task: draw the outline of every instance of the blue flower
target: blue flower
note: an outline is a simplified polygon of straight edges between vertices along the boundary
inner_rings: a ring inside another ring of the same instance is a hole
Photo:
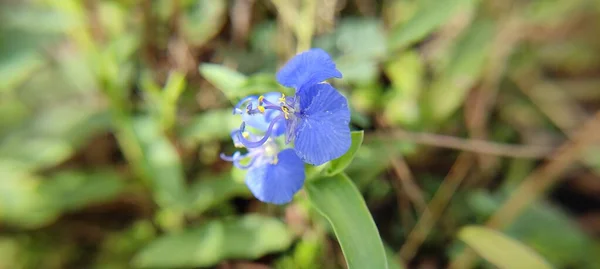
[[[242,155],[239,151],[230,156],[221,154],[221,158],[227,161],[233,162],[234,166],[239,168],[248,170],[245,182],[248,187],[256,198],[263,202],[277,204],[283,204],[291,201],[295,193],[302,188],[305,178],[304,164],[292,149],[285,149],[280,151],[276,142],[271,139],[269,139],[259,147],[248,148],[248,153]],[[243,147],[238,138],[240,131],[236,129],[231,136],[236,147]],[[246,136],[253,137],[250,134]]]
[[[269,126],[264,126],[265,136],[254,141],[245,135],[246,123],[256,125],[247,120],[241,124],[238,140],[247,148],[261,147],[273,135],[279,135],[282,131],[281,122],[285,122],[285,130],[286,145],[294,141],[295,152],[301,160],[309,164],[320,165],[326,162],[340,157],[349,149],[351,142],[349,123],[351,118],[346,98],[330,85],[323,81],[332,78],[341,78],[341,74],[336,68],[335,64],[327,53],[320,49],[311,49],[292,58],[277,74],[277,79],[280,84],[289,87],[293,87],[296,91],[295,96],[291,97],[283,95],[275,102],[263,96],[246,99],[235,107],[234,112],[244,113],[240,107],[250,101],[245,110],[247,115],[264,114],[263,118],[269,122]],[[267,111],[277,111],[280,113],[267,118]],[[251,102],[256,99],[256,103]]]

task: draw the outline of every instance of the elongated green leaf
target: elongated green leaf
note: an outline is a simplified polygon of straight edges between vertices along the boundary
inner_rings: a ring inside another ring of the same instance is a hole
[[[344,155],[337,159],[331,161],[324,175],[330,176],[341,173],[351,162],[353,160],[354,156],[360,147],[363,141],[364,135],[364,131],[353,131],[351,134],[352,143],[350,148]]]
[[[202,64],[199,68],[201,75],[217,88],[222,91],[225,96],[233,103],[238,99],[245,97],[247,94],[247,92],[242,90],[245,85],[247,81],[247,77],[244,75],[234,70],[228,68],[224,66],[216,64]]]
[[[225,259],[255,259],[269,253],[285,250],[291,245],[292,235],[281,221],[272,218],[256,215],[247,215],[241,218],[226,220],[217,220],[206,223],[199,227],[182,232],[163,236],[152,242],[134,257],[133,264],[138,268],[168,268],[191,267],[212,266]]]
[[[223,0],[198,0],[196,1],[185,1],[185,11],[182,18],[182,30],[184,37],[194,45],[199,46],[203,44],[219,33],[227,20],[227,1]],[[166,1],[169,5],[171,1]]]
[[[454,49],[452,58],[449,63],[444,69],[443,73],[440,78],[433,82],[431,91],[428,93],[429,107],[433,119],[439,121],[446,119],[453,113],[463,104],[469,90],[480,78],[485,63],[488,57],[492,42],[495,28],[492,22],[486,21],[474,22],[472,27],[465,33]]]
[[[193,143],[214,141],[228,139],[231,131],[239,127],[241,122],[239,115],[233,115],[231,108],[222,110],[214,110],[203,113],[194,118],[182,131],[182,139],[188,143]]]
[[[180,158],[176,150],[169,140],[163,133],[158,123],[153,118],[140,116],[134,119],[133,124],[133,128],[141,147],[143,157],[142,166],[146,175],[150,181],[150,185],[155,195],[155,199],[160,206],[164,208],[176,208],[181,209],[186,201],[184,176]]]
[[[389,47],[392,49],[398,49],[409,46],[425,37],[447,21],[461,8],[465,8],[472,4],[473,0],[443,0],[439,1],[422,1],[424,4],[413,18],[393,31],[390,38]]]
[[[322,178],[308,182],[305,188],[312,205],[326,218],[332,226],[344,254],[349,269],[378,268],[388,268],[385,251],[376,226],[360,193],[349,178],[342,173],[332,177]]]
[[[115,171],[99,171],[95,172],[73,171],[67,171],[59,173],[48,179],[43,181],[39,189],[40,195],[44,197],[48,200],[47,205],[59,211],[75,210],[91,204],[99,203],[113,199],[124,190],[125,185],[123,180]]]
[[[468,226],[461,229],[458,235],[459,238],[472,248],[485,259],[499,268],[532,268],[541,269],[552,268],[541,256],[528,247],[517,241],[497,231],[483,227],[475,226]]]
[[[405,268],[403,264],[399,261],[392,249],[388,248],[390,247],[388,246],[385,247],[386,252],[386,256],[388,264],[388,269],[403,269]]]

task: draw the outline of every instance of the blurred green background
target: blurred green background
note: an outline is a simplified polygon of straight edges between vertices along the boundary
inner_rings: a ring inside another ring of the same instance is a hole
[[[464,242],[472,246],[494,246],[500,242],[461,228],[471,225],[487,225],[536,252],[555,268],[600,268],[600,128],[586,123],[600,108],[600,0],[88,0],[0,0],[0,269],[39,268],[344,268],[344,257],[328,223],[317,213],[301,190],[292,204],[277,207],[255,201],[243,183],[244,174],[219,159],[219,152],[233,152],[228,132],[240,125],[240,118],[231,114],[232,102],[249,94],[283,90],[274,80],[275,71],[294,54],[315,46],[330,52],[345,78],[332,82],[350,100],[353,130],[365,130],[365,141],[346,172],[360,189],[386,246],[390,268],[494,268],[494,257],[469,262]],[[567,149],[555,152],[564,143]]]

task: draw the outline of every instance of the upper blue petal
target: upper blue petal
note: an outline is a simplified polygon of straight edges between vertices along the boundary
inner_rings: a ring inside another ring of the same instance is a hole
[[[266,131],[272,119],[276,118],[277,116],[281,115],[281,111],[271,110],[266,110],[264,114],[259,113],[250,115],[251,114],[243,113],[242,115],[242,119],[247,125],[257,129],[261,131]],[[281,93],[275,92],[270,92],[265,94],[264,95],[265,99],[273,103],[279,103],[278,99],[281,97]],[[285,131],[285,121],[282,120],[278,125],[274,127],[274,136],[282,135]],[[258,106],[258,97],[251,101],[253,109]]]
[[[305,178],[304,164],[292,149],[285,149],[277,155],[278,160],[276,164],[269,163],[249,169],[246,178],[246,183],[249,188],[256,198],[263,202],[277,204],[283,204],[291,201],[295,193],[302,188]]]
[[[284,86],[294,88],[298,91],[304,87],[307,87],[324,81],[331,78],[341,78],[342,75],[329,55],[324,50],[317,48],[315,48],[299,54],[291,59],[281,68],[277,74],[277,81]]]
[[[304,161],[310,164],[316,165],[320,165],[326,162],[340,157],[350,148],[351,142],[351,137],[349,125],[350,121],[350,113],[346,98],[339,93],[335,88],[328,84],[322,83],[307,88],[300,93],[299,92],[301,113],[297,124],[295,138],[295,149],[298,156]]]

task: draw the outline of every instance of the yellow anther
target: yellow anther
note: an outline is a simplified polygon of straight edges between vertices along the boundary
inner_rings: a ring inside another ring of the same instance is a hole
[[[263,104],[262,103],[264,99],[264,96],[262,95],[260,96],[259,96],[258,100],[259,104]]]
[[[284,112],[284,117],[285,119],[289,119],[289,110],[287,106],[283,106],[281,107],[283,114]]]
[[[278,162],[278,156],[277,158],[276,154],[271,162],[271,164],[276,165]]]
[[[249,133],[245,131],[246,132],[242,132],[242,136],[247,139],[250,135]]]
[[[257,107],[260,112],[263,113],[265,112],[265,110],[264,106],[259,106]]]
[[[286,95],[282,93],[281,96],[278,101],[281,103],[285,103],[286,101],[285,96]]]

